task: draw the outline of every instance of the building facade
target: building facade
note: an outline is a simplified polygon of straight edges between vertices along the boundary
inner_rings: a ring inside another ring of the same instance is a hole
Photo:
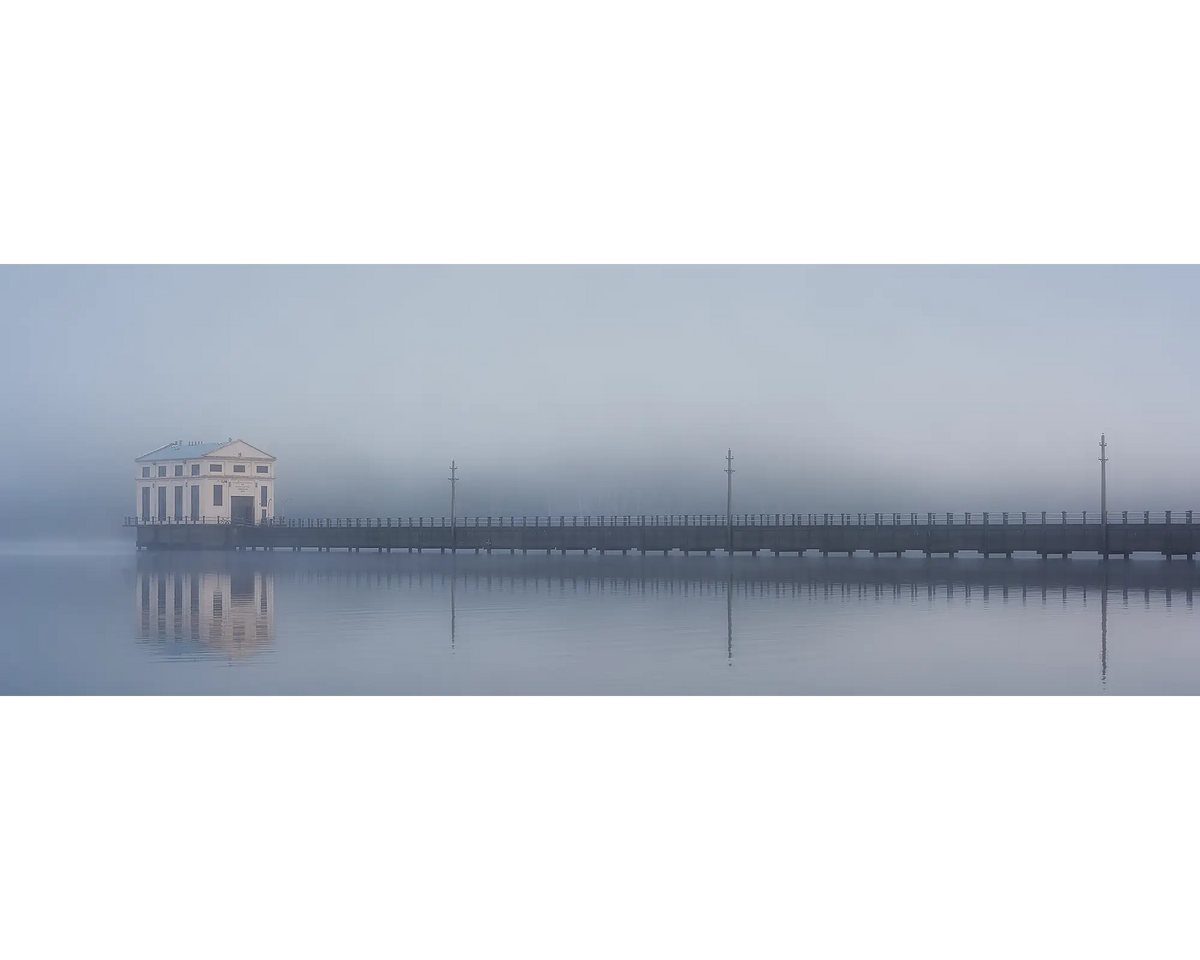
[[[141,523],[191,522],[202,523],[261,523],[275,517],[275,457],[241,440],[230,440],[218,443],[177,441],[136,458],[136,516]]]

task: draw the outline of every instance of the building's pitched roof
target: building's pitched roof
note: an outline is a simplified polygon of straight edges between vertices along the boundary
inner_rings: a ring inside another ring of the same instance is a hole
[[[218,442],[173,442],[136,458],[135,462],[170,460],[193,459],[201,457],[212,451],[228,445],[230,440]]]
[[[185,442],[177,441],[159,448],[136,458],[135,462],[141,462],[196,459],[218,451],[237,442],[242,443],[261,454],[265,458],[274,461],[275,457],[250,444],[243,440],[236,440],[231,439],[220,442]]]

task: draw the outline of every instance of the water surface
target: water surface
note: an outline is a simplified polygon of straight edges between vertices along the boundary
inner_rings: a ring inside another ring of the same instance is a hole
[[[1148,560],[1104,564],[1097,560],[737,557],[489,556],[251,553],[138,554],[124,543],[107,549],[10,548],[0,552],[0,693],[607,694],[1151,694],[1200,692],[1200,646],[1192,596],[1200,581],[1194,564]]]

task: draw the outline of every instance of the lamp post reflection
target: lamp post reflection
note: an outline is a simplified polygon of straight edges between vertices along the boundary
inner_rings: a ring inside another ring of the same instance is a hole
[[[1106,567],[1101,596],[1101,669],[1102,693],[1106,687],[1107,665],[1107,608],[1108,576]]]
[[[728,665],[732,667],[732,604],[733,586],[732,569],[727,584],[727,653]]]

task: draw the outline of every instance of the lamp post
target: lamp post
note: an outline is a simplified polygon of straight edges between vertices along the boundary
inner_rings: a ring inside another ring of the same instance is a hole
[[[451,521],[452,529],[451,540],[452,554],[456,552],[456,531],[455,508],[456,482],[457,484],[456,467],[456,463],[452,460],[451,469],[451,476],[448,478],[451,485]]]
[[[1108,557],[1107,514],[1106,487],[1106,468],[1107,460],[1105,435],[1102,434],[1100,445],[1101,454],[1099,460],[1101,467],[1101,514],[1102,536],[1102,556],[1106,561]]]
[[[732,507],[732,475],[734,471],[732,467],[733,457],[732,458],[731,447],[727,451],[727,467],[725,471],[727,475],[727,551],[731,557],[733,553],[733,530]]]

